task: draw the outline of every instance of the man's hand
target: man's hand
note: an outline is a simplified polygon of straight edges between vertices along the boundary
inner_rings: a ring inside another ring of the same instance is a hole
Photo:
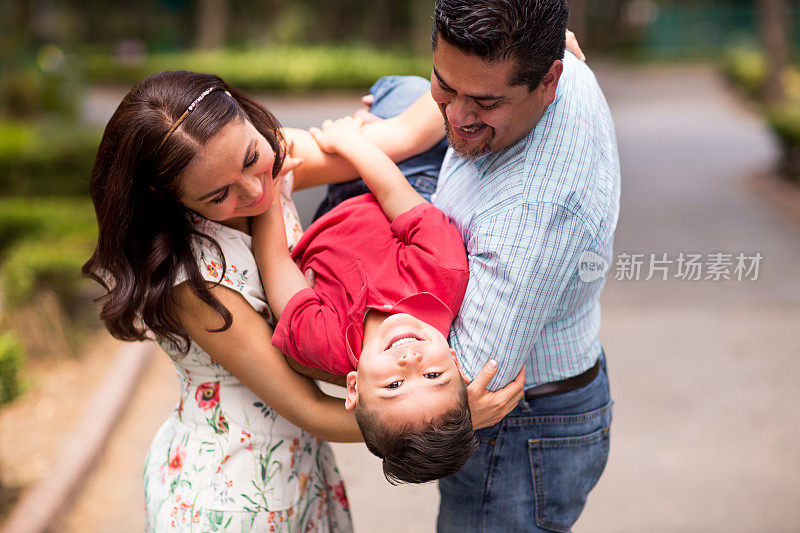
[[[470,382],[467,376],[461,371],[462,377],[467,384],[467,390],[473,426],[476,429],[492,426],[498,422],[514,409],[523,396],[523,388],[525,381],[526,370],[524,365],[518,375],[513,381],[500,390],[492,392],[485,389],[498,370],[497,362],[492,358],[483,368],[475,379]]]

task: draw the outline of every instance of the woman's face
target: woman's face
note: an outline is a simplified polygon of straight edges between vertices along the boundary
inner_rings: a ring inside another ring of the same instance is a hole
[[[272,203],[274,195],[272,173],[275,155],[269,143],[248,120],[238,119],[226,125],[202,147],[182,175],[181,200],[184,206],[211,220],[229,223],[264,213]]]

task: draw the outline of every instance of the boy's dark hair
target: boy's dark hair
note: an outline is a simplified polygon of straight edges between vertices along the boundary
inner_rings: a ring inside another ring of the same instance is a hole
[[[494,61],[514,58],[517,64],[509,85],[527,85],[531,92],[537,88],[554,61],[564,58],[565,44],[565,33],[569,16],[569,8],[565,0],[437,0],[434,12],[434,22],[432,36],[432,48],[436,49],[439,36],[466,54],[475,55],[486,61]]]
[[[400,483],[422,483],[438,479],[459,472],[476,449],[477,443],[472,425],[466,388],[462,387],[458,393],[456,406],[440,416],[435,418],[420,428],[410,424],[397,428],[390,428],[380,421],[376,413],[368,408],[361,397],[355,406],[355,414],[357,422],[370,452],[382,459],[383,471],[386,478],[393,485]]]

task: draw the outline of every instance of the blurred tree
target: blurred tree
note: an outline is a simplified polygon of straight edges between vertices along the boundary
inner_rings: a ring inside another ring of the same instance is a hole
[[[223,47],[226,43],[226,39],[230,15],[230,0],[197,0],[197,32],[195,42],[197,47],[204,49],[214,49]]]
[[[584,38],[586,33],[586,0],[569,0],[570,14],[569,27],[576,35],[580,39]]]
[[[410,22],[409,35],[412,47],[415,52],[420,55],[431,54],[431,34],[433,26],[433,6],[431,0],[410,0]]]
[[[763,97],[768,103],[777,103],[786,99],[786,89],[784,85],[784,75],[791,62],[789,37],[791,33],[791,21],[788,0],[759,0],[758,5],[759,9],[761,37],[766,54],[768,73],[764,88]]]

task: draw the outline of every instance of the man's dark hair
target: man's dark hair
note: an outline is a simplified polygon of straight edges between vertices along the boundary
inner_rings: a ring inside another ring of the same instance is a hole
[[[513,86],[526,84],[531,92],[537,88],[554,61],[564,58],[565,44],[565,33],[569,16],[569,8],[565,0],[437,0],[434,12],[434,22],[432,36],[432,46],[435,51],[440,36],[466,54],[478,56],[485,61],[495,61],[513,58],[517,64],[509,84]]]
[[[443,414],[420,427],[410,423],[399,428],[390,428],[380,421],[376,413],[367,406],[361,397],[356,405],[355,414],[357,422],[370,452],[382,459],[383,471],[386,478],[391,484],[406,483],[422,483],[438,479],[458,472],[466,463],[476,448],[477,443],[472,425],[466,390],[463,386],[458,393],[456,406]]]

